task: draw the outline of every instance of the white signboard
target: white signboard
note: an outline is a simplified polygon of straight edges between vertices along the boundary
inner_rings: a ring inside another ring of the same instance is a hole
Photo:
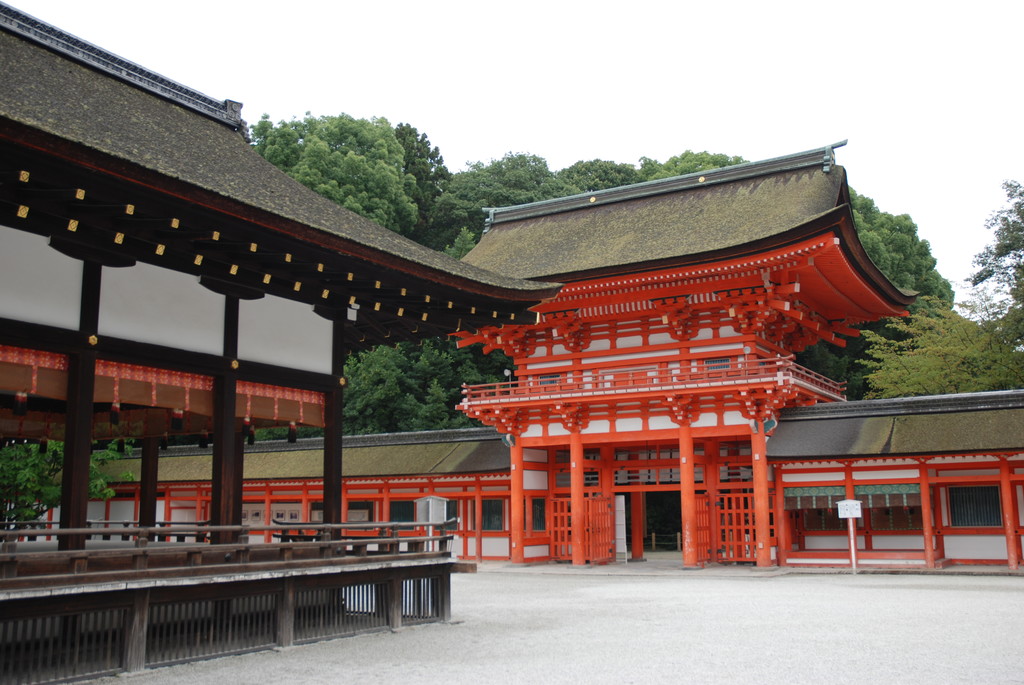
[[[862,518],[862,503],[858,500],[841,500],[836,503],[838,510],[838,518],[843,519]]]

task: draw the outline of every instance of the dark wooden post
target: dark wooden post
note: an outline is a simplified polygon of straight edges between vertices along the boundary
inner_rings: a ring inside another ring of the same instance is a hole
[[[147,437],[142,440],[140,486],[139,517],[139,526],[144,527],[153,527],[156,523],[156,508],[158,476],[158,459],[159,437]]]
[[[277,630],[276,639],[278,646],[286,647],[294,645],[295,631],[296,592],[295,579],[285,579],[279,599],[277,615]]]
[[[235,429],[236,375],[232,373],[214,377],[214,406],[213,415],[212,458],[211,525],[230,525],[240,523],[241,501],[235,502],[242,481],[241,459],[236,452],[238,442]],[[226,543],[234,541],[234,535],[217,533],[214,537],[214,541]],[[234,513],[236,507],[240,511],[236,520]]]
[[[343,439],[344,399],[343,395],[344,351],[344,312],[333,319],[332,340],[332,375],[338,379],[338,385],[334,390],[324,393],[324,422],[323,485],[323,522],[331,524],[343,523]],[[333,536],[337,536],[341,531],[334,531]]]
[[[387,605],[388,609],[388,624],[391,630],[399,630],[402,626],[403,588],[403,580],[399,577],[392,577],[388,583],[388,601]]]
[[[69,354],[66,427],[60,513],[60,528],[65,529],[86,527],[89,495],[89,472],[91,452],[96,353],[92,351]],[[59,537],[58,547],[62,550],[75,550],[84,549],[86,537],[81,535]]]
[[[126,672],[140,671],[145,669],[150,590],[136,590],[133,594],[133,602],[128,611],[124,625],[124,641],[123,666]]]

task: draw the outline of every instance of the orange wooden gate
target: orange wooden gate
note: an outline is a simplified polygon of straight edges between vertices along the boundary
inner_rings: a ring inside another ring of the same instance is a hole
[[[614,540],[614,500],[610,497],[590,497],[585,500],[585,518],[583,547],[586,553],[586,560],[593,564],[609,563],[615,559]],[[569,498],[555,498],[550,501],[550,513],[549,529],[551,533],[551,558],[555,560],[572,561],[571,506]]]
[[[586,538],[587,560],[592,564],[605,564],[613,562],[615,557],[614,501],[612,497],[601,496],[586,499]]]
[[[550,514],[549,529],[551,533],[551,544],[550,555],[553,560],[571,560],[571,531],[570,498],[552,498],[550,502]]]
[[[756,550],[754,520],[754,496],[751,488],[733,490],[720,490],[717,499],[717,548],[715,552],[716,561],[725,562],[756,562]]]
[[[697,513],[697,545],[698,563],[702,564],[712,560],[712,541],[710,507],[709,495],[696,495]]]

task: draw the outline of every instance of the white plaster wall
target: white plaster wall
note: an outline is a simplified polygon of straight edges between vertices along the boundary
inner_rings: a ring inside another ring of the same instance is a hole
[[[740,425],[749,424],[749,420],[745,418],[741,412],[737,411],[728,411],[723,413],[723,425]]]
[[[522,437],[541,437],[544,435],[543,430],[543,424],[531,424],[522,432]]]
[[[510,557],[510,547],[508,538],[484,537],[482,547],[483,556],[488,557]]]
[[[653,430],[662,429],[677,428],[678,426],[669,416],[657,415],[655,416],[651,416],[648,421],[649,429]]]
[[[524,448],[523,453],[523,457],[524,461],[546,463],[548,458],[546,450],[528,448]]]
[[[698,419],[691,424],[694,428],[703,427],[713,427],[718,425],[718,415],[713,412],[705,412],[700,415]]]
[[[609,350],[611,347],[611,340],[607,338],[603,338],[601,339],[593,340],[589,346],[584,350],[588,352]]]
[[[805,549],[814,550],[844,550],[849,548],[847,535],[845,532],[832,535],[820,535],[808,536],[804,538],[804,545]],[[858,537],[858,547],[862,549],[863,545],[862,538]]]
[[[844,474],[840,472],[799,473],[787,473],[783,472],[783,477],[785,484],[788,485],[795,483],[821,481],[840,481],[844,480]]]
[[[667,344],[676,342],[670,333],[657,333],[649,335],[649,344],[654,345]]]
[[[701,346],[696,346],[691,348],[691,353],[713,352],[734,350],[741,351],[745,348],[740,344],[732,343],[730,344],[724,344]]]
[[[267,296],[259,300],[241,301],[239,307],[239,357],[244,360],[255,361],[279,366],[329,374],[331,370],[332,323],[314,313],[311,306],[273,296]]]
[[[82,262],[65,256],[49,247],[47,238],[0,225],[0,317],[75,330],[79,328],[82,274]]]
[[[580,433],[587,434],[602,434],[610,432],[610,420],[596,420],[589,423],[589,425]]]
[[[197,277],[146,264],[141,263],[129,268],[104,268],[102,274],[99,326],[99,334],[193,351],[219,355],[223,353],[224,297],[201,286]]]
[[[524,558],[530,559],[533,558],[547,557],[550,553],[548,545],[529,545],[524,548]]]
[[[560,423],[553,423],[548,425],[548,436],[563,436],[568,435],[571,433]]]
[[[921,475],[919,469],[900,469],[898,470],[857,471],[853,471],[852,478],[856,480],[902,478],[917,478]]]
[[[1006,538],[1002,535],[958,535],[951,533],[944,534],[945,557],[955,559],[1006,559]]]
[[[643,345],[643,336],[626,336],[616,340],[616,348],[623,348],[638,347]]]
[[[523,470],[523,485],[525,490],[547,490],[548,486],[548,472],[526,469]]]
[[[634,418],[627,418],[617,419],[615,422],[615,428],[617,432],[639,431],[643,429],[643,420],[639,416]]]
[[[924,550],[924,542],[923,535],[875,535],[872,539],[873,548],[877,550],[899,549]]]

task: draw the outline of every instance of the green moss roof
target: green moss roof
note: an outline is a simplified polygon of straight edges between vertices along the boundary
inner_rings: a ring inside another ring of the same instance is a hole
[[[343,452],[343,477],[350,478],[393,477],[427,475],[447,475],[508,471],[510,462],[509,451],[492,429],[473,429],[466,431],[437,431],[414,434],[348,437]],[[319,479],[323,474],[322,439],[309,439],[293,445],[279,441],[258,444],[245,453],[243,477],[248,480]],[[158,467],[159,482],[202,482],[211,480],[212,456],[208,451],[201,452],[192,448],[173,448],[160,455]],[[110,475],[131,474],[130,481],[138,481],[141,471],[141,458],[131,457],[108,464],[105,469]]]
[[[714,183],[665,184],[663,193],[658,185],[642,184],[643,193],[622,193],[611,201],[601,201],[595,194],[592,206],[577,202],[564,209],[554,205],[549,212],[529,211],[529,207],[509,208],[514,218],[496,222],[463,261],[516,278],[554,278],[571,281],[572,274],[605,270],[639,269],[641,265],[740,248],[750,243],[774,237],[821,217],[844,203],[847,195],[845,173],[841,167],[831,166],[827,173],[820,161],[811,166],[759,174],[757,165],[744,165],[744,175]]]
[[[768,441],[769,458],[835,458],[853,456],[907,456],[927,454],[955,454],[1024,452],[1024,390],[999,392],[839,403],[785,412],[775,433]]]
[[[0,28],[0,120],[6,119],[225,198],[385,254],[448,275],[507,290],[538,294],[539,299],[554,293],[552,284],[528,282],[490,272],[426,248],[339,206],[299,184],[258,155],[237,131],[219,122],[71,60]]]

